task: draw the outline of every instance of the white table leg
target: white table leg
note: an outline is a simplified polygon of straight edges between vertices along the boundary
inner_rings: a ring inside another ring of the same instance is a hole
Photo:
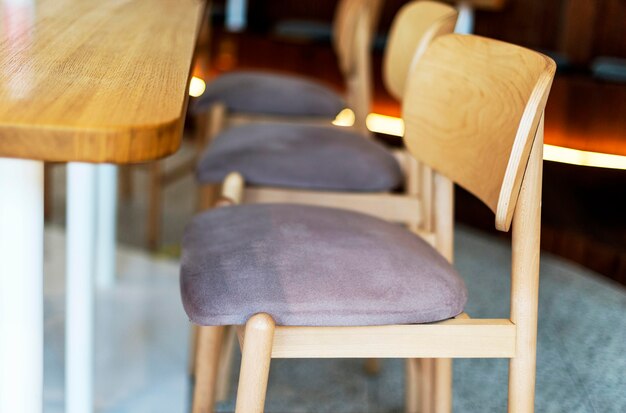
[[[455,27],[455,32],[462,34],[472,34],[474,30],[474,10],[472,6],[469,2],[465,1],[461,1],[457,6],[459,13],[456,26]]]
[[[115,281],[116,269],[115,251],[116,247],[116,219],[117,197],[117,184],[118,166],[109,164],[97,165],[97,211],[96,250],[96,283],[99,288],[108,288],[114,285]]]
[[[43,366],[43,162],[27,160],[0,158],[0,412],[42,413]]]
[[[94,268],[96,217],[96,199],[97,165],[82,163],[69,163],[67,170],[67,267],[66,302],[66,413],[85,413],[93,411],[93,350],[94,290]]]

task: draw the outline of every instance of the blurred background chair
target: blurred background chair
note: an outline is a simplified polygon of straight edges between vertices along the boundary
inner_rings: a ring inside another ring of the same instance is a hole
[[[342,110],[349,108],[354,115],[354,128],[366,132],[365,119],[371,107],[371,42],[383,0],[340,0],[337,5],[334,21],[333,44],[347,89],[345,99],[331,87],[320,82],[300,76],[260,71],[240,71],[224,74],[209,83],[202,96],[192,104],[196,128],[195,138],[200,149],[206,145],[206,140],[224,128],[236,124],[274,120],[297,122],[330,124]],[[153,164],[151,170],[149,203],[150,207],[147,219],[147,244],[151,250],[156,250],[160,243],[161,199],[164,186],[175,181],[189,170],[190,164],[185,162],[173,172],[166,174],[161,164]],[[363,10],[367,10],[367,20],[357,25],[357,18],[362,15]]]
[[[202,116],[212,112],[217,104],[222,126],[252,121],[273,120],[302,121],[329,124],[346,107],[354,112],[356,129],[365,131],[365,119],[371,107],[371,46],[383,1],[379,0],[340,0],[337,5],[334,17],[332,43],[347,90],[345,96],[341,96],[332,88],[318,81],[299,76],[263,71],[237,71],[224,74],[211,81],[202,96],[195,101],[192,109],[197,115],[197,124],[202,125],[208,120]],[[367,11],[367,20],[360,23],[358,18]]]
[[[420,225],[414,213],[420,177],[417,164],[400,151],[395,160],[391,151],[356,132],[331,126],[260,123],[229,129],[218,135],[202,156],[197,166],[197,176],[201,186],[200,201],[205,208],[211,204],[212,185],[224,179],[227,174],[234,171],[242,174],[247,182],[254,186],[246,188],[244,199],[247,203],[270,202],[291,202],[352,208],[410,225],[415,229]],[[402,100],[407,72],[435,37],[452,32],[458,12],[452,7],[435,1],[410,2],[402,8],[394,22],[385,55],[384,78],[388,89],[398,100]],[[406,194],[391,194],[404,183]],[[365,9],[359,21],[367,22]]]

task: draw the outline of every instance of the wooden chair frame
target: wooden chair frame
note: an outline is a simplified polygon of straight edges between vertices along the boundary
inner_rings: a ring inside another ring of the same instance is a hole
[[[539,264],[540,206],[542,170],[543,124],[536,133],[513,219],[511,310],[509,319],[472,319],[464,313],[454,319],[431,324],[352,327],[305,327],[275,326],[273,319],[268,314],[258,314],[250,318],[246,325],[236,328],[243,355],[236,412],[262,412],[271,358],[409,358],[408,369],[415,369],[419,359],[439,359],[439,365],[426,362],[422,367],[422,375],[431,376],[431,380],[424,380],[422,389],[412,389],[408,396],[425,412],[451,412],[451,374],[448,358],[510,358],[509,389],[509,412],[532,412],[534,400]],[[199,328],[198,346],[200,354],[210,354],[214,356],[198,358],[197,365],[194,405],[212,405],[219,363],[219,351],[225,327],[203,327]],[[430,238],[440,253],[450,259],[452,250],[452,186],[450,180],[434,172],[433,181],[435,192],[433,207],[447,217],[437,221],[439,225]],[[227,181],[223,199],[231,198],[235,201],[219,201],[222,205],[236,202],[241,197],[242,187],[235,188],[243,183],[240,177],[239,182]],[[416,406],[406,408],[408,412],[417,412]]]
[[[452,180],[459,182],[486,203],[496,213],[496,228],[507,231],[513,223],[510,315],[508,319],[472,319],[464,313],[454,319],[431,324],[352,327],[308,327],[276,326],[271,316],[264,313],[256,314],[237,330],[243,356],[236,408],[236,413],[263,412],[271,358],[377,358],[438,359],[440,363],[423,366],[422,372],[434,379],[422,391],[422,412],[447,412],[451,411],[450,364],[442,361],[452,358],[509,358],[509,383],[508,412],[534,412],[536,348],[539,275],[539,253],[544,109],[555,70],[554,62],[544,56],[521,48],[472,36],[447,35],[439,39],[431,49],[409,84],[405,104],[405,117],[409,121],[405,140],[410,151],[427,165],[438,165],[438,171],[431,171],[434,247],[447,259],[452,260]],[[490,123],[481,123],[485,115],[468,118],[462,109],[443,116],[441,108],[459,89],[454,87],[470,82],[474,84],[464,90],[480,89],[480,93],[472,92],[468,106],[474,110],[484,110],[493,117]],[[450,132],[450,125],[475,131],[476,138],[454,154],[444,154],[441,149],[463,137]],[[198,364],[197,377],[203,390],[215,378],[217,356],[210,363]],[[199,343],[201,347],[213,345],[224,326],[200,326]],[[243,179],[235,174],[227,178],[224,193],[235,192],[231,199],[239,199],[243,191]],[[444,88],[429,87],[421,97],[414,84],[424,86],[439,71],[438,80],[450,79]],[[482,164],[493,151],[507,156],[504,163],[495,160],[490,170]],[[462,59],[466,74],[462,76],[444,64]],[[446,164],[446,159],[462,159],[467,158],[467,165]],[[490,65],[492,56],[499,56],[498,62],[483,75],[484,65]],[[494,130],[502,130],[501,140],[493,140]],[[477,79],[468,78],[466,73],[478,73]],[[508,106],[503,108],[499,101],[504,97]],[[409,372],[416,369],[409,363]]]

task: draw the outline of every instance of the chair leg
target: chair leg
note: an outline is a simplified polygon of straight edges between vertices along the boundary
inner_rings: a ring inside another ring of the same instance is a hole
[[[232,369],[234,354],[234,348],[236,337],[236,328],[233,326],[227,326],[225,332],[221,349],[220,360],[218,371],[218,375],[216,391],[216,401],[223,401],[227,400],[230,392],[230,378]]]
[[[452,359],[434,359],[434,379],[433,381],[434,387],[433,391],[434,395],[433,411],[436,413],[452,413]]]
[[[127,165],[120,167],[119,172],[119,198],[124,201],[128,201],[132,199],[133,195],[133,181],[132,170],[133,166]]]
[[[419,359],[406,359],[405,362],[405,413],[421,413],[420,398],[420,372]]]
[[[207,135],[208,140],[205,142],[207,145],[211,143],[214,138],[224,129],[226,123],[227,117],[226,105],[219,103],[215,103],[211,108],[209,112],[208,121],[209,123],[206,129]]]
[[[267,314],[260,313],[251,317],[246,324],[242,355],[242,359],[236,405],[236,413],[263,413],[271,359],[275,323],[273,319]]]
[[[420,396],[421,413],[432,413],[434,404],[434,381],[435,359],[420,359],[421,372],[420,379]]]
[[[153,251],[157,249],[160,243],[161,222],[162,202],[162,164],[159,160],[151,164],[149,173],[150,177],[149,194],[149,206],[147,226],[147,240],[148,248]]]
[[[219,195],[221,191],[220,185],[216,184],[205,184],[199,186],[198,191],[198,211],[201,212],[212,208],[215,206],[215,202],[219,199]]]
[[[452,409],[452,359],[406,359],[406,401],[405,409],[406,413],[450,413]]]
[[[191,377],[195,377],[195,371],[198,348],[199,328],[196,324],[191,324],[189,343],[189,348],[188,371],[188,375]]]
[[[522,346],[518,346],[516,357],[509,360],[509,386],[508,409],[509,413],[534,413],[536,366],[536,351],[535,342],[529,342],[529,345]]]
[[[366,359],[364,363],[364,368],[365,372],[369,375],[374,376],[379,374],[381,369],[381,364],[379,359],[376,359],[372,358],[370,359]]]
[[[513,413],[532,413],[534,409],[536,365],[539,280],[541,199],[543,131],[543,116],[533,146],[513,219],[512,251],[511,320],[516,326],[516,356],[509,361],[509,402],[508,412]]]
[[[519,349],[516,357],[511,359],[509,363],[509,388],[508,413],[530,413],[534,412],[535,376],[536,361],[534,352],[525,354],[521,354]]]
[[[215,399],[215,389],[219,359],[219,349],[221,345],[224,328],[223,326],[203,326],[198,328],[198,354],[203,356],[196,359],[195,371],[196,375],[194,391],[192,413],[212,413]]]
[[[227,118],[227,114],[225,104],[217,103],[212,105],[207,112],[199,114],[195,118],[196,135],[195,135],[198,157],[212,141],[224,128]]]
[[[225,326],[222,336],[222,344],[218,347],[204,347],[203,350],[208,352],[199,356],[200,349],[198,344],[199,340],[199,327],[192,323],[190,335],[190,344],[188,368],[188,375],[193,378],[196,376],[196,369],[198,357],[206,358],[210,359],[217,356],[212,352],[219,352],[218,359],[218,366],[215,391],[215,401],[226,401],[230,392],[230,379],[232,368],[234,353],[234,344],[236,336],[236,329],[232,326]]]

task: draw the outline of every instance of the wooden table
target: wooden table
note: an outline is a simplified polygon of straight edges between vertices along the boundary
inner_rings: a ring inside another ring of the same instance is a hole
[[[83,413],[92,410],[93,296],[94,242],[96,197],[96,163],[120,164],[153,160],[173,153],[180,145],[194,47],[205,7],[203,0],[113,0],[101,2],[89,0],[21,0],[1,3],[0,18],[3,23],[0,41],[0,367],[0,412],[42,412],[43,359],[43,161],[69,162],[68,171],[66,374],[66,412]]]

